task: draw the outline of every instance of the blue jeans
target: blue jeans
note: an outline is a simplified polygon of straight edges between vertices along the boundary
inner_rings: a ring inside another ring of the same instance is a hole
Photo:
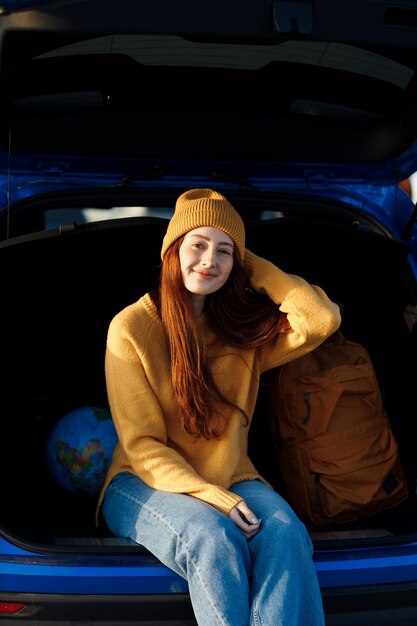
[[[190,596],[197,622],[201,626],[324,626],[324,619],[320,591],[312,559],[312,544],[304,526],[281,496],[259,481],[246,481],[232,486],[229,490],[243,497],[250,508],[262,521],[260,531],[248,541],[231,520],[212,506],[193,497],[152,489],[136,476],[126,472],[116,476],[107,489],[103,506],[103,514],[109,528],[116,536],[129,537],[144,546],[165,565],[187,580]]]

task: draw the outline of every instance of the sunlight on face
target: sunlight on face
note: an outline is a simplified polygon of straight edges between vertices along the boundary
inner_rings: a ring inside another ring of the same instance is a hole
[[[185,236],[180,248],[179,255],[182,277],[186,288],[190,294],[196,316],[202,312],[206,296],[219,290],[227,281],[233,266],[233,254],[234,244],[232,239],[222,230],[211,227],[199,227],[188,232]]]

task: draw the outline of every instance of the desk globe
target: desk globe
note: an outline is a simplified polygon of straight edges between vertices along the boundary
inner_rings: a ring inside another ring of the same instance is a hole
[[[116,433],[110,412],[106,409],[88,406],[84,406],[70,411],[62,416],[51,429],[46,443],[46,461],[48,469],[57,485],[64,490],[73,494],[97,497],[101,489],[112,457],[112,453],[117,440]]]

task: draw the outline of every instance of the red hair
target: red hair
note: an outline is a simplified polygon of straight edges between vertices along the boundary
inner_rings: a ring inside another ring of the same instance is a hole
[[[167,337],[170,353],[173,390],[180,408],[180,418],[183,429],[193,437],[211,439],[219,437],[218,418],[224,418],[221,411],[223,406],[230,406],[240,411],[247,423],[248,418],[244,411],[222,395],[216,386],[207,363],[204,344],[201,340],[197,331],[191,300],[183,282],[179,259],[179,249],[184,237],[180,237],[167,251],[162,266],[159,292],[153,292],[152,297],[160,313]],[[280,333],[288,330],[289,326],[285,315],[280,312],[277,305],[268,297],[253,291],[249,285],[249,277],[235,251],[232,271],[226,283],[220,290],[207,296],[205,303],[205,312],[207,321],[213,330],[228,344],[242,349],[254,349],[260,347]]]

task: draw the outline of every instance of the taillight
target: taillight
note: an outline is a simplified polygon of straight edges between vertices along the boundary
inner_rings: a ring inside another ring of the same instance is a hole
[[[11,602],[0,602],[0,615],[3,614],[12,614],[17,613],[22,610],[25,606],[24,604]]]

